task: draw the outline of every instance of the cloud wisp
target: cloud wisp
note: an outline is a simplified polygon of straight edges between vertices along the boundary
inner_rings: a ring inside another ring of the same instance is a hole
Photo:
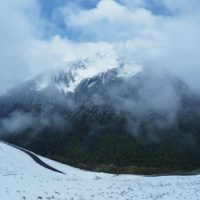
[[[55,114],[50,116],[45,113],[36,114],[17,111],[12,113],[7,117],[0,120],[0,135],[9,134],[16,134],[23,133],[29,131],[32,133],[36,134],[46,128],[52,127],[59,131],[59,130],[63,130],[67,125],[66,120],[60,116],[61,115]]]

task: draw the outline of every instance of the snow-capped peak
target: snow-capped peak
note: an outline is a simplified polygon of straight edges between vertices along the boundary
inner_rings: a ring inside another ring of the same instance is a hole
[[[65,92],[74,92],[75,88],[81,83],[81,81],[87,78],[91,78],[101,73],[105,72],[109,70],[117,67],[117,59],[114,57],[108,55],[102,54],[95,54],[95,56],[90,58],[91,59],[85,59],[81,61],[68,63],[68,67],[66,64],[66,68],[70,69],[68,71],[69,74],[71,72],[73,75],[73,79],[70,80],[66,89],[65,87]],[[59,84],[58,87],[60,86],[62,87],[64,86]],[[78,62],[79,64],[77,68],[77,66]]]
[[[132,64],[132,62],[128,62],[124,60],[120,59],[116,56],[102,53],[97,53],[92,56],[68,62],[63,66],[56,70],[51,71],[51,72],[39,77],[36,82],[35,90],[39,91],[44,89],[53,84],[61,92],[65,94],[70,92],[74,92],[76,88],[84,79],[88,79],[113,69],[116,69],[118,77],[129,77],[133,76],[141,71],[142,67],[139,65]]]
[[[119,59],[118,64],[117,74],[119,74],[116,76],[121,77],[131,77],[138,73],[142,71],[142,65],[131,63],[133,62],[122,60],[123,59]]]
[[[65,93],[65,94],[69,92],[74,92],[74,91],[79,84],[80,84],[82,80],[93,77],[101,73],[105,72],[118,66],[117,60],[116,56],[99,53],[97,53],[90,57],[89,58],[85,58],[68,62],[66,63],[64,67],[60,67],[59,69],[51,71],[49,77],[49,73],[47,73],[43,76],[38,77],[36,83],[35,90],[39,91],[44,89],[53,83],[56,86],[58,90]]]

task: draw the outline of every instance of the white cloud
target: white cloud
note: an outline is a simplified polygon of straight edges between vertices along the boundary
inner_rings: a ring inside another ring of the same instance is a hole
[[[13,86],[13,83],[18,83],[23,77],[29,73],[29,70],[27,58],[27,51],[31,42],[34,40],[32,31],[33,27],[25,14],[26,10],[31,8],[33,9],[37,6],[34,1],[16,0],[17,1],[11,0],[3,1],[0,6],[1,11],[0,12],[0,26],[1,28],[0,41],[0,89],[2,90],[8,87]]]
[[[99,2],[96,8],[89,10],[83,10],[75,9],[73,13],[70,8],[63,9],[63,12],[66,18],[66,23],[68,27],[74,28],[79,30],[84,37],[89,38],[96,40],[113,41],[122,41],[130,39],[134,39],[136,37],[141,36],[141,37],[145,34],[149,34],[153,28],[155,31],[155,26],[162,24],[162,17],[158,17],[154,16],[151,12],[141,7],[137,7],[133,10],[130,10],[125,6],[119,4],[113,0],[103,0]]]
[[[199,37],[200,33],[199,20],[200,22],[200,16],[195,16],[189,17],[185,16],[180,18],[174,19],[166,23],[165,28],[163,32],[163,38],[166,42],[165,48],[161,50],[163,55],[160,60],[158,59],[157,65],[161,65],[169,69],[173,72],[178,75],[186,81],[191,87],[197,91],[200,89],[199,85],[200,67],[200,59],[199,55],[200,45],[200,41]]]
[[[123,0],[120,4],[113,0],[101,0],[96,8],[86,10],[74,5],[58,9],[60,12],[59,17],[64,17],[69,30],[76,32],[77,40],[81,38],[82,43],[69,41],[66,36],[64,39],[59,36],[53,36],[48,40],[43,40],[37,37],[44,30],[37,28],[43,26],[44,21],[39,15],[40,10],[36,0],[8,0],[1,3],[0,22],[1,29],[0,42],[0,92],[42,71],[62,66],[68,61],[93,55],[99,51],[107,53],[114,54],[131,59],[136,63],[141,64],[146,67],[156,66],[156,68],[160,68],[165,67],[186,80],[192,87],[198,90],[199,86],[198,76],[200,73],[200,59],[198,55],[200,48],[200,42],[199,38],[200,32],[199,24],[200,18],[200,5],[198,0],[193,0],[189,1],[183,0],[163,0],[164,5],[175,14],[171,16],[161,16],[155,15],[145,7],[146,0]],[[161,3],[157,0],[154,0],[154,2]]]
[[[93,57],[96,54],[100,52],[111,56],[111,57],[115,56],[115,53],[111,44],[105,42],[89,43],[91,42],[79,43],[73,43],[66,39],[62,39],[62,38],[58,36],[54,36],[50,41],[36,41],[32,44],[32,48],[29,51],[29,57],[32,62],[30,64],[32,70],[32,74],[36,74],[42,71],[46,71],[50,69],[54,69],[66,66],[66,63],[79,59],[84,59],[89,57]],[[40,66],[35,68],[34,67],[34,66]]]
[[[43,29],[40,29],[45,21],[39,16],[39,6],[36,0],[33,1],[29,0],[8,0],[1,3],[0,22],[1,29],[0,42],[0,94],[13,86],[22,82],[39,73],[65,65],[66,62],[74,59],[81,58],[97,53],[97,51],[112,52],[111,45],[107,43],[89,43],[75,44],[67,39],[62,39],[58,36],[54,36],[48,40],[43,40],[37,36],[42,35]]]

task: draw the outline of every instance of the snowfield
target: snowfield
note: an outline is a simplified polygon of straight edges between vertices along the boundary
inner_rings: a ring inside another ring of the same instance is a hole
[[[29,156],[25,153],[6,144],[0,143],[0,200],[37,200],[41,199],[52,200],[105,200],[109,199],[116,200],[145,200],[149,199],[153,200],[157,200],[161,199],[166,200],[200,200],[200,175],[196,176],[174,176],[152,177],[148,177],[129,175],[114,175],[110,174],[89,172],[70,167],[48,159],[40,157],[47,164],[65,173],[63,174],[51,171],[39,165]]]

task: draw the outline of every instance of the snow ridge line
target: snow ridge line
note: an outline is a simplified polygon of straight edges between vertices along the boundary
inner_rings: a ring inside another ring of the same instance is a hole
[[[52,171],[57,172],[62,174],[66,174],[63,172],[58,170],[47,164],[43,161],[36,155],[30,151],[27,150],[12,144],[10,144],[6,142],[0,140],[0,142],[15,148],[25,153],[31,157],[35,162],[43,167]]]

